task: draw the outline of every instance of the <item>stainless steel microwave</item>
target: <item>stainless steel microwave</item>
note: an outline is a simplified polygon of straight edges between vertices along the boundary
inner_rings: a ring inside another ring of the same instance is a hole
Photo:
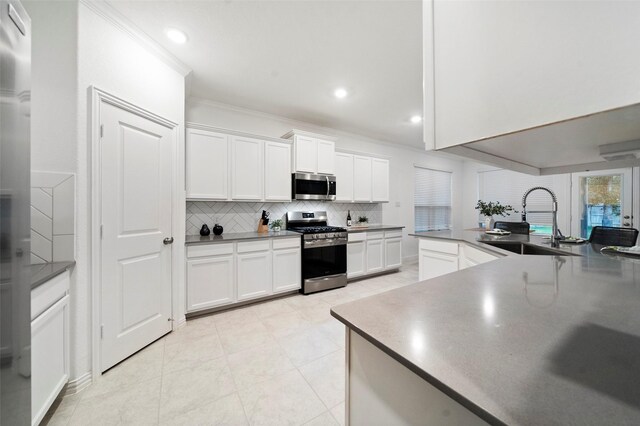
[[[332,201],[336,199],[336,176],[298,173],[292,173],[292,199],[299,200],[327,200]]]

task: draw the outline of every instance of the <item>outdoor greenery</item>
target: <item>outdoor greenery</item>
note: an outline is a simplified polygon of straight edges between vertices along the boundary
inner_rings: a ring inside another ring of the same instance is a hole
[[[475,208],[476,210],[480,210],[481,214],[487,217],[490,217],[496,215],[504,216],[508,215],[512,212],[518,213],[511,205],[503,205],[499,202],[485,202],[479,199]]]
[[[587,204],[593,206],[597,205],[612,206],[614,215],[619,213],[621,202],[620,198],[621,192],[621,175],[610,175],[608,176],[592,176],[587,178],[588,197]]]

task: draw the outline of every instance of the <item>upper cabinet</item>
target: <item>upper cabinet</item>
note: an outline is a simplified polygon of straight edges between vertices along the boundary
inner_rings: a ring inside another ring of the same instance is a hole
[[[551,173],[554,167],[602,162],[599,146],[640,139],[640,78],[640,56],[632,54],[640,37],[640,2],[585,1],[465,1],[425,0],[423,6],[424,20],[424,82],[425,142],[428,149],[458,148],[450,152],[473,155],[480,160],[502,158],[529,166],[532,173]]]
[[[340,152],[336,152],[335,158],[336,170],[336,201],[349,202],[389,202],[389,160],[354,154]]]
[[[333,175],[335,174],[335,142],[328,137],[298,130],[293,130],[282,137],[293,140],[293,145],[292,168],[294,172]]]
[[[277,138],[269,138],[212,128],[208,126],[190,123],[186,133],[186,187],[187,199],[198,200],[247,201],[291,201],[291,142]]]
[[[186,132],[186,174],[187,198],[196,199],[223,200],[229,199],[229,187],[228,183],[229,167],[229,136],[225,134],[189,128]]]

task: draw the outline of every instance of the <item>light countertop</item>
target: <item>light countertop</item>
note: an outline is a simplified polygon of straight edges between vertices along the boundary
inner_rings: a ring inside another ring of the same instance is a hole
[[[587,245],[563,245],[559,250],[575,256],[517,255],[501,250],[503,258],[332,308],[332,315],[442,391],[492,424],[640,424],[640,260],[610,257],[600,254],[598,248]],[[475,231],[440,231],[436,233],[415,234],[420,237],[457,240],[488,247],[477,240],[491,236]],[[512,235],[509,239],[544,245],[540,236]]]
[[[366,227],[360,227],[354,226],[346,228],[348,233],[355,233],[371,231],[391,230],[398,229],[402,229],[406,227],[399,225],[371,225]]]
[[[48,281],[67,270],[75,266],[75,261],[68,261],[66,262],[54,262],[42,264],[36,264],[29,266],[29,268],[31,279],[31,288],[32,290]]]

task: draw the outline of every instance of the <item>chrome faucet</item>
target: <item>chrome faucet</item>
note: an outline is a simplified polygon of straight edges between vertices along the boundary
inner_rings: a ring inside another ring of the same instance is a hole
[[[525,222],[527,221],[526,216],[527,213],[526,208],[526,204],[528,196],[534,191],[538,190],[542,190],[547,192],[551,195],[552,201],[552,211],[531,211],[528,213],[552,213],[553,217],[552,222],[551,247],[559,247],[559,242],[562,237],[557,225],[557,199],[555,193],[551,190],[547,188],[538,186],[539,187],[534,187],[525,192],[522,199],[522,221]]]

